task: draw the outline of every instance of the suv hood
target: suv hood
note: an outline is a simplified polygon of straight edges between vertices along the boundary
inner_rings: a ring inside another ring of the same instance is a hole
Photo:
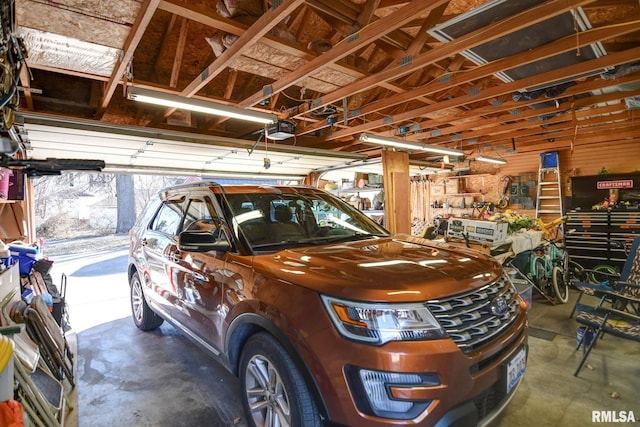
[[[263,272],[286,281],[324,293],[345,298],[380,301],[419,301],[443,297],[477,288],[497,279],[501,272],[500,264],[481,252],[410,236],[401,235],[388,238],[362,240],[336,244],[288,249],[272,254],[255,256],[254,265],[257,272]]]

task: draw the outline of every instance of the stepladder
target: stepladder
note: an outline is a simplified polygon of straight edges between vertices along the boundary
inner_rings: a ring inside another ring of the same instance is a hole
[[[538,180],[536,206],[536,217],[541,219],[545,222],[549,222],[563,215],[561,175],[559,165],[559,159],[558,152],[550,152],[540,154],[540,162],[538,174]]]

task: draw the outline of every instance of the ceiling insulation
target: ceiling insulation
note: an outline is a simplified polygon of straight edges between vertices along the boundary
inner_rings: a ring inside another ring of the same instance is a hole
[[[21,27],[32,28],[72,38],[80,38],[84,41],[98,45],[119,48],[123,47],[135,18],[140,7],[140,3],[134,0],[111,1],[51,1],[17,0],[16,5],[16,22]]]
[[[24,40],[29,53],[29,60],[31,65],[63,69],[83,73],[107,77],[111,75],[118,59],[122,53],[121,49],[98,45],[73,38],[29,28],[21,27],[18,33]]]

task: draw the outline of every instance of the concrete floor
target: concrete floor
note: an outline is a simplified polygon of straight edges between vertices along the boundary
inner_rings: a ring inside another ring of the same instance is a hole
[[[74,330],[72,336],[78,347],[76,420],[68,423],[69,427],[82,426],[247,426],[241,406],[238,381],[172,327],[166,324],[153,333],[143,333],[136,329],[129,315],[128,287],[125,277],[126,263],[121,254],[111,252],[88,259],[73,259],[56,261],[55,268],[64,269],[69,278],[67,297]],[[577,295],[572,289],[569,304],[552,306],[535,293],[530,315],[530,351],[526,375],[509,407],[493,425],[501,427],[528,426],[583,426],[592,424],[592,411],[633,411],[637,421],[634,425],[640,424],[640,344],[608,336],[597,344],[577,379],[573,374],[581,353],[574,351],[577,323],[568,317]],[[104,270],[110,273],[102,277]]]

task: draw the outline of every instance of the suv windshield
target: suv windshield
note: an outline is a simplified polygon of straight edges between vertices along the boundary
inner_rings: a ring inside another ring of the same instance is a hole
[[[386,230],[355,208],[336,197],[324,192],[297,188],[292,188],[290,192],[279,188],[271,188],[267,191],[264,186],[259,191],[242,193],[238,192],[226,193],[225,197],[232,215],[232,226],[236,235],[243,236],[253,251],[275,250],[283,246],[327,243],[347,240],[390,235]]]

